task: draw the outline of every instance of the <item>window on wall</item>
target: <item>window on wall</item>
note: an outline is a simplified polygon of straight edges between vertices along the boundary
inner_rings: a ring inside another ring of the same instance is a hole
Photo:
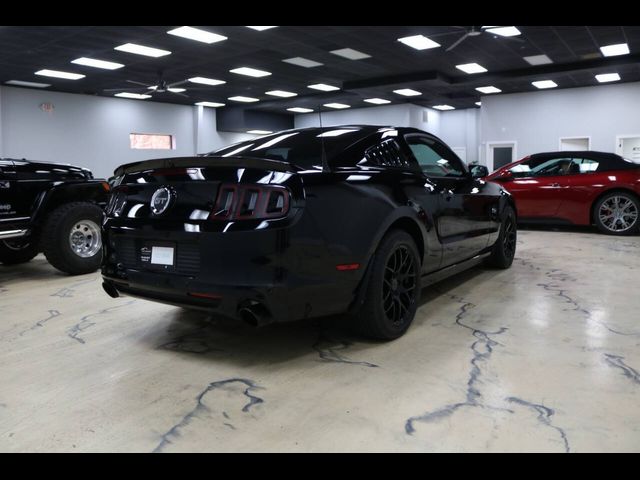
[[[168,150],[175,149],[175,138],[173,135],[161,134],[131,133],[130,136],[130,149],[147,149]]]

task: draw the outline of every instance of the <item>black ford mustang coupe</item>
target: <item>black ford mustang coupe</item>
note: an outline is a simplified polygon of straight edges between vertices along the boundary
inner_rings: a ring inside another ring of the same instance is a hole
[[[342,126],[289,130],[242,142],[202,156],[153,160],[119,166],[104,222],[103,288],[110,296],[129,295],[181,306],[211,310],[228,317],[240,318],[257,325],[347,312],[361,332],[374,338],[391,339],[401,336],[412,323],[423,287],[483,261],[501,269],[511,266],[516,246],[516,210],[511,196],[498,185],[475,178],[460,159],[440,139],[417,129],[367,126]]]

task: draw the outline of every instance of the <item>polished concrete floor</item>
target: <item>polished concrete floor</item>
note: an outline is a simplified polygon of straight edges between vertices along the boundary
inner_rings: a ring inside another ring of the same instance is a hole
[[[591,232],[537,231],[520,231],[516,260],[510,271],[475,269],[425,290],[414,324],[405,337],[390,343],[363,342],[340,327],[340,319],[292,323],[257,329],[158,304],[129,298],[110,299],[102,291],[98,274],[70,278],[57,272],[40,257],[20,267],[0,267],[0,451],[113,451],[166,452],[189,451],[476,451],[547,451],[551,452],[640,451],[640,237],[614,238]]]

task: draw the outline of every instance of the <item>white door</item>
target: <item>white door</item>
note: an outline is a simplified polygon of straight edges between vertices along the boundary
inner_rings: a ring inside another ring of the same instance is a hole
[[[640,136],[618,136],[616,146],[616,153],[626,158],[634,160],[640,160]]]
[[[487,142],[487,167],[491,173],[492,172],[505,165],[517,159],[517,143],[514,141],[506,141],[504,142]]]

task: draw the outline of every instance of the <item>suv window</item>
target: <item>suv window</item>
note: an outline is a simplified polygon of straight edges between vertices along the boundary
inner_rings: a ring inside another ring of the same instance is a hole
[[[406,141],[412,153],[424,174],[433,177],[461,177],[466,176],[466,171],[459,159],[445,146],[433,140],[426,137],[414,135],[407,135]]]
[[[509,169],[514,177],[531,177],[548,176],[565,175],[570,173],[572,162],[572,158],[541,158],[543,159],[535,158],[519,164]]]

